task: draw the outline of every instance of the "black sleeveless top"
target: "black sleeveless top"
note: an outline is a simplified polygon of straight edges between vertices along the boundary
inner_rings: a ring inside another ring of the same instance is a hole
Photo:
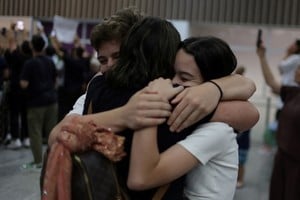
[[[129,99],[138,89],[115,89],[109,86],[109,85],[105,79],[105,75],[95,77],[91,82],[88,89],[85,103],[84,108],[84,114],[87,113],[88,106],[91,101],[94,113],[101,112],[109,110],[125,105]],[[158,126],[158,143],[159,151],[162,152],[179,141],[184,139],[188,135],[198,126],[200,122],[190,127],[185,129],[179,133],[175,134],[169,131],[169,126],[165,123]],[[117,134],[125,136],[125,149],[127,156],[121,161],[117,163],[117,170],[124,180],[125,184],[128,176],[131,145],[132,145],[133,130],[127,129]],[[171,183],[170,186],[163,199],[168,200],[177,200],[183,199],[184,176],[179,178]],[[153,188],[155,189],[140,191],[135,191],[129,190],[132,199],[140,200],[144,200],[151,199],[157,188]]]

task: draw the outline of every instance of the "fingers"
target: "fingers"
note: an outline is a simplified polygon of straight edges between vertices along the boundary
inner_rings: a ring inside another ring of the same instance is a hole
[[[185,108],[187,106],[185,102],[183,101],[181,101],[175,108],[171,114],[170,118],[169,118],[167,123],[172,126],[173,124],[173,128],[178,127],[180,124],[174,124],[175,121]],[[179,121],[176,122],[179,123],[180,120],[178,118]],[[172,128],[171,130],[173,130]]]
[[[145,91],[147,92],[140,93],[140,97],[143,99],[150,101],[163,101],[163,100],[158,93],[155,93],[149,90]]]
[[[180,102],[187,93],[187,89],[185,90],[184,90],[180,93],[173,99],[172,98],[171,104],[176,104]]]
[[[184,109],[179,108],[180,112],[172,123],[168,125],[171,125],[170,128],[171,131],[174,131],[178,129],[181,125],[188,117],[193,110],[189,106],[185,106],[185,107],[182,108]],[[177,115],[177,112],[176,113]]]
[[[144,110],[139,110],[138,113],[138,117],[139,115],[141,119],[146,118],[165,118],[170,116],[171,115],[171,111],[167,110],[156,109],[152,110],[154,109],[142,109]]]
[[[139,126],[141,127],[145,127],[156,126],[162,124],[166,121],[166,118],[145,118],[141,120]]]
[[[201,114],[197,109],[196,110],[192,110],[194,111],[190,114],[188,116],[181,124],[181,125],[177,127],[175,131],[178,132],[179,132],[188,127],[192,125],[198,121],[199,117],[201,117],[201,118],[205,116],[200,116]]]
[[[156,101],[141,101],[143,102],[138,102],[138,109],[145,110],[153,110],[153,109],[166,111],[170,111],[172,108],[172,107],[168,102]]]
[[[182,86],[177,86],[179,87],[174,87],[171,91],[171,98],[178,94],[179,93],[184,90],[184,87]]]

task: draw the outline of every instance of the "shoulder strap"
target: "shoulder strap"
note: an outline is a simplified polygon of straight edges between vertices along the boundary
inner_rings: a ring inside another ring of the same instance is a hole
[[[170,185],[171,184],[167,184],[165,185],[164,185],[158,188],[153,197],[152,200],[161,200],[167,191]]]
[[[93,112],[92,105],[92,101],[90,101],[89,104],[87,112],[87,114],[92,114]]]

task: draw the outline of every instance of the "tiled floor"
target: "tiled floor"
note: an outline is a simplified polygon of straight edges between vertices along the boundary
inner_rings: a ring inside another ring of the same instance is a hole
[[[0,146],[0,200],[39,200],[39,180],[40,170],[21,170],[21,165],[31,161],[32,159],[31,153],[29,149],[11,150],[6,149],[2,146]],[[252,147],[249,154],[249,159],[246,167],[245,182],[245,186],[242,188],[237,190],[234,200],[268,200],[268,193],[269,181],[273,157],[273,154],[264,154],[259,151],[261,144],[252,142]]]
[[[0,200],[36,200],[40,199],[39,196],[39,178],[40,170],[22,170],[21,167],[22,164],[31,162],[32,158],[31,153],[29,149],[11,150],[5,149],[2,145],[0,148]]]

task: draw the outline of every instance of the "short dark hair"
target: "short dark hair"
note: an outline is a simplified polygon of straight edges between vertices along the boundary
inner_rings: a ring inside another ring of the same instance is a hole
[[[134,24],[142,19],[142,14],[136,9],[132,7],[133,8],[126,8],[116,12],[115,14],[108,18],[104,19],[102,23],[100,23],[93,27],[90,37],[91,44],[96,51],[98,51],[98,49],[101,45],[104,42],[111,41],[115,40],[121,43],[127,34],[130,29]]]
[[[123,42],[120,49],[120,57],[116,65],[112,70],[108,71],[107,77],[111,84],[117,87],[140,89],[148,84],[148,82],[159,77],[170,78],[174,75],[174,63],[176,54],[180,40],[180,35],[174,26],[166,20],[153,17],[147,17],[134,25]]]
[[[34,51],[39,52],[43,51],[43,50],[45,46],[45,42],[43,38],[41,37],[43,36],[37,35],[33,35],[31,41],[32,47]]]
[[[76,47],[75,46],[72,50],[72,56],[76,56],[78,58],[82,58],[84,53],[84,48],[80,46]]]
[[[235,69],[237,64],[237,60],[234,54],[228,44],[224,41],[219,38],[209,36],[207,37],[194,37],[188,38],[183,41],[180,46],[185,52],[193,56],[201,72],[201,74],[204,80],[205,81],[226,76],[232,73]]]
[[[297,47],[297,49],[295,53],[298,54],[300,54],[300,39],[296,39],[295,43]]]
[[[45,52],[47,56],[51,56],[55,55],[56,52],[54,47],[52,45],[48,45],[45,50]]]
[[[30,42],[27,40],[26,40],[22,42],[21,47],[21,51],[26,55],[32,55],[32,50],[30,46]]]

